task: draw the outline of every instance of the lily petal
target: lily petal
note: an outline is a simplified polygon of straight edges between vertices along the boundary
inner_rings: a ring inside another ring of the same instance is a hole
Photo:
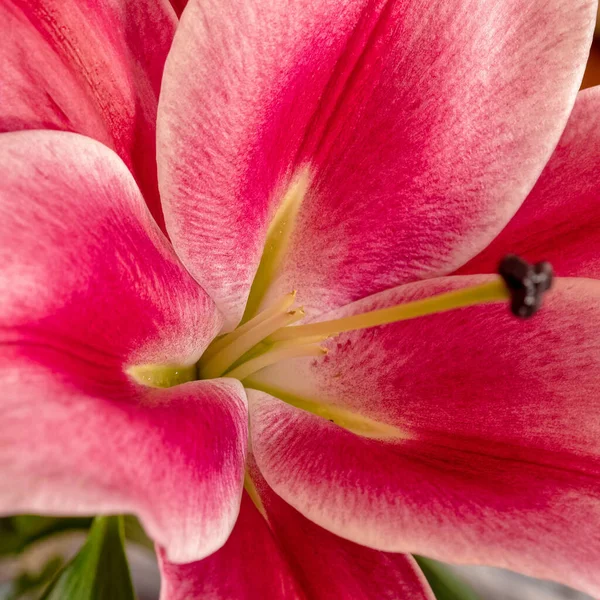
[[[170,0],[174,10],[177,16],[180,17],[187,3],[187,0]]]
[[[234,324],[240,318],[264,247],[267,228],[293,178],[304,175],[309,185],[299,211],[289,253],[273,294],[298,289],[300,303],[323,311],[397,284],[452,271],[484,248],[510,219],[531,189],[559,139],[577,94],[591,40],[597,4],[592,0],[535,0],[524,9],[521,1],[439,0],[425,4],[411,0],[329,0],[293,2],[192,0],[184,12],[167,61],[158,117],[159,176],[168,231],[183,261]]]
[[[328,600],[332,598],[359,600],[378,600],[388,598],[409,598],[413,600],[434,600],[426,580],[410,556],[385,553],[360,546],[331,534],[303,517],[274,493],[254,467],[252,477],[258,487],[266,519],[260,513],[245,493],[239,519],[229,540],[221,550],[202,561],[186,565],[172,565],[159,553],[163,582],[161,600],[188,600],[196,598],[251,600],[256,598]]]
[[[600,278],[600,87],[586,89],[580,93],[564,133],[553,155],[534,188],[509,224],[487,248],[457,271],[461,274],[494,272],[502,256],[508,253],[516,253],[531,261],[549,260],[559,275]]]
[[[525,323],[512,317],[505,306],[476,307],[347,334],[329,343],[329,354],[322,360],[297,359],[263,371],[246,384],[304,407],[316,406],[326,418],[295,408],[264,393],[249,391],[253,447],[260,470],[276,492],[311,520],[337,534],[378,549],[423,554],[449,561],[504,566],[539,577],[559,580],[596,594],[600,593],[600,543],[596,533],[600,527],[600,418],[596,401],[600,387],[600,283],[591,279],[559,280],[539,315]],[[347,314],[431,295],[438,291],[475,283],[473,277],[457,277],[412,284],[371,297],[337,312]],[[342,408],[370,425],[370,436],[358,435],[327,421],[338,418]],[[378,431],[372,423],[386,425]]]
[[[223,547],[215,553],[201,561],[188,564],[174,564],[169,562],[161,550],[158,554],[162,577],[160,600],[254,600],[258,598],[278,600],[298,600],[306,598],[295,578],[291,567],[286,561],[266,521],[256,508],[247,494],[244,492],[238,519],[231,535]]]
[[[333,598],[360,600],[377,600],[387,598],[409,598],[413,600],[435,600],[426,580],[413,559],[407,555],[386,553],[350,542],[331,533],[308,520],[283,500],[269,487],[251,458],[251,473],[272,528],[290,563],[296,566],[299,579],[302,583],[308,598],[318,600],[327,600]]]
[[[167,547],[172,560],[187,561],[200,558],[222,545],[232,527],[239,508],[247,430],[246,400],[241,384],[232,381],[194,382],[164,390],[138,385],[125,373],[128,366],[172,363],[183,367],[193,365],[222,324],[211,300],[183,268],[151,216],[129,171],[115,153],[96,141],[72,133],[43,131],[5,133],[0,136],[0,405],[0,467],[5,483],[0,491],[0,513],[37,512],[56,514],[137,513],[154,538]]]
[[[73,390],[73,371],[82,369],[76,359],[59,374],[13,352],[3,352],[0,358],[0,383],[3,389],[0,436],[0,465],[5,483],[0,494],[0,514],[33,513],[60,515],[82,515],[131,513],[139,516],[150,536],[165,547],[172,562],[188,562],[210,555],[224,544],[237,520],[245,456],[247,409],[243,390],[231,380],[189,383],[163,390],[138,390],[137,394],[119,400],[99,398]]]
[[[25,129],[56,129],[77,132],[99,140],[116,151],[134,174],[153,214],[159,223],[163,224],[162,212],[158,195],[155,148],[155,119],[164,63],[170,47],[176,24],[176,16],[167,0],[0,0],[3,41],[0,51],[0,131],[13,131]]]

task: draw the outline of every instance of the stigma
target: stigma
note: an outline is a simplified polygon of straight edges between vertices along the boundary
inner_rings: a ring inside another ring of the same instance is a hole
[[[541,307],[543,294],[551,288],[554,278],[552,266],[546,260],[532,265],[516,255],[506,255],[500,263],[498,271],[511,295],[511,312],[516,316],[522,318],[528,318],[534,315]]]
[[[242,381],[254,373],[280,361],[300,357],[325,355],[327,350],[319,344],[329,338],[344,332],[359,330],[467,307],[492,303],[508,303],[512,314],[520,318],[530,318],[541,308],[543,295],[550,289],[553,281],[553,271],[549,263],[542,262],[532,265],[514,255],[507,255],[500,263],[497,277],[485,283],[440,294],[419,300],[337,319],[301,325],[295,324],[306,316],[302,307],[294,307],[296,292],[287,294],[274,304],[230,333],[219,338],[210,345],[198,364],[198,371],[200,379],[208,379],[222,376],[235,378]]]

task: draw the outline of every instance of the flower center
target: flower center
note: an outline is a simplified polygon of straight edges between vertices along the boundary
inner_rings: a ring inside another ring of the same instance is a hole
[[[540,307],[543,293],[549,289],[552,281],[552,271],[549,263],[539,263],[533,266],[515,256],[507,256],[501,263],[499,270],[500,274],[496,279],[480,285],[444,293],[428,298],[373,311],[332,320],[302,325],[292,325],[305,316],[302,307],[294,308],[295,292],[286,295],[273,305],[228,334],[218,339],[211,344],[199,362],[199,377],[205,379],[226,376],[236,378],[242,381],[254,373],[279,361],[298,357],[323,355],[328,351],[318,344],[328,338],[344,332],[369,328],[469,306],[511,300],[512,313],[520,317],[531,317]]]
[[[508,255],[499,265],[499,276],[491,281],[472,287],[455,290],[412,302],[332,320],[300,325],[293,325],[305,316],[303,307],[295,307],[296,291],[285,295],[277,302],[242,324],[232,332],[216,339],[206,350],[197,365],[187,367],[148,365],[130,367],[127,372],[139,382],[154,387],[167,387],[196,379],[210,379],[225,376],[243,381],[256,372],[275,363],[292,358],[324,355],[328,351],[319,344],[329,338],[344,332],[364,329],[465,307],[510,300],[511,311],[518,317],[525,318],[532,316],[540,307],[543,294],[551,287],[553,276],[551,266],[545,262],[530,265],[516,256]]]

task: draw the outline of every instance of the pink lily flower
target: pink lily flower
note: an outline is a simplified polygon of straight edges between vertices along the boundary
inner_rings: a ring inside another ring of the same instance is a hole
[[[151,0],[0,0],[0,132],[1,346],[0,511],[60,514],[136,513],[159,548],[164,598],[432,598],[408,552],[455,562],[493,564],[560,581],[600,595],[600,422],[596,400],[600,382],[599,228],[594,225],[600,180],[600,89],[577,94],[590,44],[597,3],[592,0],[447,0],[434,2],[369,0],[193,0],[184,7]],[[560,277],[539,315],[525,323],[508,314],[506,288],[491,274],[507,252],[552,261]],[[454,290],[423,304],[408,304]]]

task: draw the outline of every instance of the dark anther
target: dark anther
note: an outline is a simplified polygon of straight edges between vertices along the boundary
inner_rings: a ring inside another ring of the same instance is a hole
[[[498,271],[511,292],[511,312],[516,316],[523,318],[528,318],[535,314],[541,306],[543,294],[551,287],[553,280],[553,270],[551,265],[544,261],[532,265],[516,255],[506,255],[500,263]]]

